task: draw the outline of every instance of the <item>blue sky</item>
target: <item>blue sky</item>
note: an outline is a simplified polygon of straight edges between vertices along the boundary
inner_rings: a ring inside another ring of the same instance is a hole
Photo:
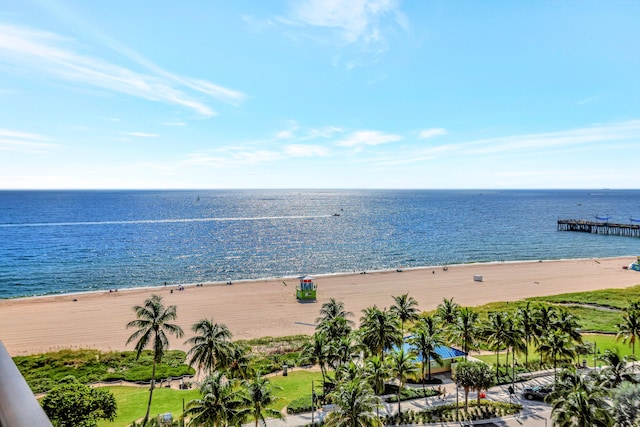
[[[640,137],[640,1],[480,1],[308,0],[170,1],[0,0],[0,189],[125,188],[638,188]]]

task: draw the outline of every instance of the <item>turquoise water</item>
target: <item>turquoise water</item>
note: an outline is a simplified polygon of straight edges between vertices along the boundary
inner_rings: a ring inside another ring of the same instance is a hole
[[[214,190],[210,191],[0,191],[0,298],[170,284],[235,281],[260,278],[377,270],[474,262],[628,256],[640,254],[640,238],[593,235],[557,231],[556,220],[567,218],[593,219],[597,216],[611,216],[610,222],[629,222],[629,217],[640,218],[640,191],[632,190],[423,191],[331,190]]]

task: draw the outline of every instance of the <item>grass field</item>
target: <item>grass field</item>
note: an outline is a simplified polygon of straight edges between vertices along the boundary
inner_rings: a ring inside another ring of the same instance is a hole
[[[118,407],[118,415],[114,423],[103,421],[98,424],[99,427],[126,427],[136,420],[143,418],[145,413],[149,395],[148,387],[111,386],[103,388],[114,394]],[[317,387],[316,392],[321,392],[322,377],[320,372],[304,370],[289,371],[288,377],[276,376],[268,378],[274,387],[274,395],[280,397],[272,409],[281,410],[290,402],[305,395],[311,395],[312,380]],[[185,407],[189,401],[200,397],[199,391],[195,389],[187,390],[178,390],[166,388],[156,388],[154,392],[150,415],[155,416],[166,413],[172,413],[176,420],[183,412],[183,399]]]
[[[129,425],[133,422],[144,417],[149,397],[149,391],[148,387],[112,386],[103,388],[113,393],[116,399],[118,407],[117,416],[115,422],[102,421],[98,423],[98,427],[125,427]],[[199,397],[199,392],[197,389],[185,390],[180,390],[165,388],[158,388],[154,390],[150,416],[156,417],[159,414],[172,413],[175,420],[183,413],[183,400],[185,405],[191,400]]]

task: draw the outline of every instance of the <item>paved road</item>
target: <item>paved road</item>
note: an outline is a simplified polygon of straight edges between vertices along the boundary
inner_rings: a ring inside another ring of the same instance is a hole
[[[526,400],[520,396],[520,391],[525,387],[548,384],[553,382],[553,374],[546,374],[525,382],[517,384],[515,396],[511,397],[514,401],[523,405],[523,409],[519,415],[491,420],[471,422],[445,423],[429,424],[440,426],[479,426],[490,427],[494,426],[507,427],[551,427],[550,414],[550,406],[542,402]],[[447,394],[444,400],[436,397],[416,399],[402,402],[401,407],[403,412],[409,410],[420,411],[436,405],[447,403],[456,403],[456,388],[454,383],[446,376],[442,381]],[[315,412],[314,414],[308,413],[287,416],[286,420],[267,420],[267,427],[296,427],[311,424],[312,420],[318,421],[327,415],[322,412]],[[510,401],[507,385],[490,388],[487,394],[487,399],[506,402]],[[385,403],[381,414],[392,414],[397,412],[397,403]],[[458,397],[461,402],[465,398],[461,389]],[[476,398],[475,392],[469,394],[470,399]]]

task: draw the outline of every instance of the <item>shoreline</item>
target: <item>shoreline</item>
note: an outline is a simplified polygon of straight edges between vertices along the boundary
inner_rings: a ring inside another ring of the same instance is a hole
[[[296,277],[273,278],[232,282],[231,286],[219,282],[192,284],[120,289],[116,293],[108,290],[5,299],[0,300],[0,338],[12,356],[33,354],[70,348],[93,348],[104,351],[129,350],[134,346],[124,344],[134,330],[124,328],[128,322],[136,318],[131,307],[142,304],[152,293],[162,296],[165,305],[175,304],[177,308],[177,323],[186,332],[183,339],[170,338],[170,349],[187,349],[183,342],[192,335],[191,325],[204,317],[229,326],[234,340],[313,333],[321,305],[331,298],[344,302],[346,310],[354,313],[353,319],[357,324],[364,308],[376,305],[381,309],[393,305],[392,297],[406,293],[415,298],[421,311],[433,310],[445,298],[452,298],[461,306],[474,306],[492,302],[521,300],[530,297],[609,288],[623,288],[640,284],[640,274],[621,268],[635,260],[636,256],[623,257],[558,260],[502,261],[439,266],[403,268],[401,272],[392,270],[314,275],[318,288],[318,301],[314,303],[299,303],[295,298]],[[481,282],[473,280],[476,275],[483,277]],[[177,291],[177,286],[184,286],[184,291]]]
[[[175,289],[181,287],[189,288],[194,287],[227,286],[228,284],[222,281],[204,281],[206,282],[184,283],[175,283],[166,285],[150,285],[122,288],[105,289],[81,291],[77,291],[46,294],[0,298],[0,302],[6,301],[29,300],[43,298],[53,298],[67,296],[77,296],[115,292],[126,292],[142,290],[150,291],[164,289]],[[373,270],[366,270],[365,274],[372,274],[396,272],[400,269],[404,272],[419,270],[453,268],[474,265],[519,264],[552,262],[581,261],[598,259],[605,260],[631,258],[636,260],[637,255],[624,255],[622,256],[591,258],[571,258],[549,259],[521,260],[477,261],[454,264],[447,264],[427,266],[420,266],[406,267],[400,266],[396,268]],[[233,284],[240,284],[258,282],[296,280],[301,276],[284,276],[270,277],[250,279],[240,279],[233,281]],[[363,271],[357,272],[348,272],[320,273],[316,274],[310,273],[304,275],[317,278],[349,276],[363,274]]]

